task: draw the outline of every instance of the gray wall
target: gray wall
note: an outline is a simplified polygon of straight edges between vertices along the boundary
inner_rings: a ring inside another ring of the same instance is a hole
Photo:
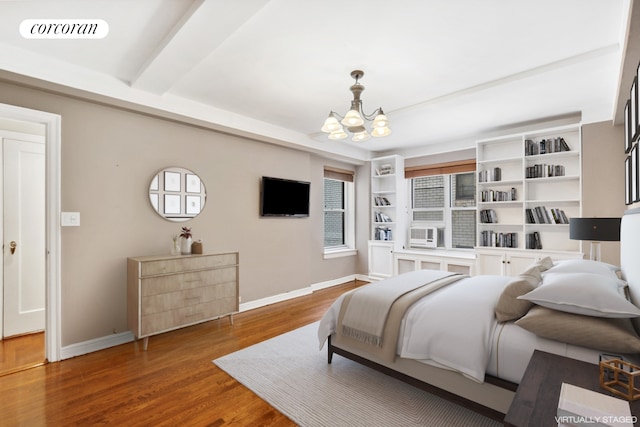
[[[0,83],[0,102],[62,115],[62,210],[81,212],[81,226],[62,228],[62,346],[69,345],[127,330],[126,307],[126,257],[170,253],[172,238],[186,224],[191,227],[195,239],[202,239],[206,252],[236,251],[240,253],[240,293],[243,303],[305,288],[312,284],[349,276],[356,273],[359,262],[356,256],[327,260],[323,259],[322,179],[324,164],[352,170],[354,166],[334,161],[326,161],[313,154],[218,133],[208,130],[38,90]],[[168,166],[181,166],[192,170],[200,176],[207,189],[207,204],[201,215],[187,223],[173,223],[160,218],[151,208],[147,194],[149,182],[157,171]],[[311,181],[311,217],[298,219],[264,218],[259,217],[259,198],[260,178],[264,175]]]
[[[610,121],[584,125],[582,130],[583,150],[582,162],[583,174],[583,213],[582,217],[621,217],[625,210],[624,190],[625,186],[624,181],[624,131],[623,126],[613,126]],[[602,261],[620,266],[620,247],[619,242],[601,242]],[[588,258],[589,242],[583,242],[583,251]]]
[[[188,223],[197,239],[202,239],[207,252],[240,251],[240,292],[243,303],[305,288],[309,285],[367,272],[367,241],[369,237],[369,165],[353,166],[304,152],[263,143],[47,92],[0,82],[0,102],[60,114],[62,118],[62,211],[81,211],[81,226],[62,229],[62,345],[66,346],[126,330],[126,258],[130,256],[164,254],[170,251],[171,237],[179,231],[181,225],[163,220],[151,209],[147,195],[149,180],[159,170],[168,166],[183,166],[199,174],[208,189],[207,206],[199,217]],[[618,215],[623,211],[622,128],[605,122],[585,126],[583,130],[584,216]],[[325,260],[323,254],[322,180],[324,165],[354,170],[356,178],[356,234],[357,256]],[[302,219],[265,219],[258,216],[259,184],[262,175],[311,180],[311,217]],[[603,247],[603,260],[619,264],[619,245],[611,242]]]

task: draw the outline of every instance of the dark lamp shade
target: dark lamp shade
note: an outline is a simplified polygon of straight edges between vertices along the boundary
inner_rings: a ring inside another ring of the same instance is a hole
[[[577,240],[606,241],[620,241],[620,230],[621,218],[571,218],[569,226],[569,235],[570,239]]]

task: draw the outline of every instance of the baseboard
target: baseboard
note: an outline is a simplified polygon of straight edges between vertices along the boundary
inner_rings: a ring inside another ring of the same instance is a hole
[[[315,291],[339,285],[354,280],[370,281],[366,275],[358,275],[354,274],[349,276],[313,284],[308,287],[241,304],[238,311],[242,312],[310,294]],[[131,331],[119,333],[106,336],[66,346],[61,349],[61,355],[60,360],[66,359],[105,349],[111,347],[134,341],[135,337]]]
[[[328,281],[311,284],[309,287],[269,297],[240,304],[240,312],[249,310],[284,301],[301,296],[310,294],[315,291],[346,283],[347,282],[355,280],[371,281],[364,275],[354,275],[356,274]]]
[[[357,279],[357,275],[350,275],[352,276],[343,277],[338,279],[334,279],[329,281],[321,282],[314,284],[310,285],[310,288],[315,291],[335,286],[349,282]]]
[[[243,312],[275,303],[284,301],[302,296],[311,294],[312,292],[311,288],[305,288],[296,290],[272,296],[265,298],[244,303],[239,304],[239,312]]]
[[[124,332],[106,336],[66,346],[61,348],[60,359],[62,360],[101,350],[111,347],[134,341],[135,337],[131,331]]]

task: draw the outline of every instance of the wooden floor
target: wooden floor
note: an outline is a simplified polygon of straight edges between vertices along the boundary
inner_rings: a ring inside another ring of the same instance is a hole
[[[0,376],[7,375],[25,369],[43,364],[45,360],[45,353],[44,332],[39,332],[0,340]]]
[[[234,326],[225,318],[156,336],[150,338],[148,351],[142,351],[142,341],[127,344],[0,377],[0,426],[80,425],[85,426],[101,424],[136,426],[164,425],[193,426],[218,426],[232,424],[242,426],[292,426],[292,422],[212,363],[213,359],[319,320],[332,302],[343,292],[365,283],[351,282],[305,296],[238,314],[234,318]]]

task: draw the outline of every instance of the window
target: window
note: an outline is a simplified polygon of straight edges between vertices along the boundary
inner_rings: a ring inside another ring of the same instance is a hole
[[[355,199],[353,177],[353,172],[330,169],[325,169],[324,186],[324,243],[325,253],[349,252],[347,254],[355,253],[355,208],[354,210]]]
[[[476,228],[475,172],[468,173],[447,174],[415,177],[410,179],[411,193],[411,218],[413,223],[438,228],[438,247],[449,248],[473,248],[475,244]]]
[[[345,232],[345,182],[326,178],[324,180],[324,247],[335,247],[346,245]]]

